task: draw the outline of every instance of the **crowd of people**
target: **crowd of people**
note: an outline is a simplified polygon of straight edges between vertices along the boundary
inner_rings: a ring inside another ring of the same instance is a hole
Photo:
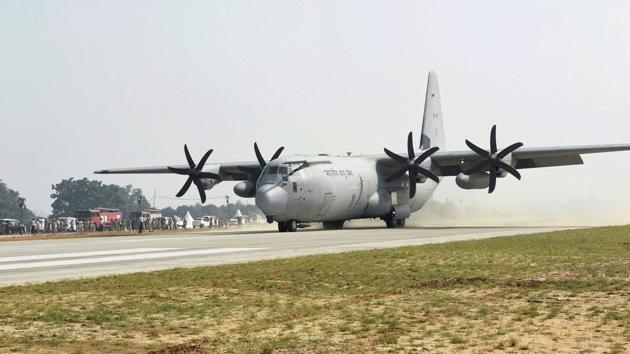
[[[101,231],[135,231],[141,228],[146,231],[167,230],[176,230],[178,227],[176,220],[170,217],[164,217],[142,220],[144,218],[136,219],[126,218],[116,219],[106,224],[98,224],[88,219],[64,218],[58,218],[49,217],[49,218],[31,219],[30,234],[45,233],[56,233],[79,232],[87,233]]]
[[[143,218],[126,218],[116,219],[106,224],[98,224],[88,219],[80,219],[67,217],[61,218],[47,217],[49,218],[33,218],[28,225],[20,224],[17,220],[9,222],[0,222],[0,235],[25,234],[30,232],[30,234],[69,233],[74,232],[85,233],[89,233],[101,231],[124,232],[149,232],[163,230],[175,230],[183,228],[192,228],[194,225],[187,225],[188,222],[184,219],[169,217]],[[225,228],[229,226],[228,219],[217,219],[215,223],[211,223],[205,227],[213,228]]]

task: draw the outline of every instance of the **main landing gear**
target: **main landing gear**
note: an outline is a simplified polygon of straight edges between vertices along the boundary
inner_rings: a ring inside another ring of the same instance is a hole
[[[298,226],[297,221],[293,220],[288,220],[290,221],[282,222],[278,221],[278,231],[281,232],[293,232],[297,231]]]
[[[343,228],[345,221],[343,220],[339,221],[334,221],[322,222],[323,228],[326,230],[338,230],[343,229]]]

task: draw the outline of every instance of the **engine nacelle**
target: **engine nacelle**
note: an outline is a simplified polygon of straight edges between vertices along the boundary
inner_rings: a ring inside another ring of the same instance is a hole
[[[234,193],[240,197],[245,198],[251,198],[255,197],[256,193],[256,183],[251,181],[244,181],[239,183],[234,186]]]
[[[460,188],[465,189],[484,189],[489,187],[489,181],[490,175],[484,172],[480,172],[469,175],[462,173],[458,174],[456,178],[456,183]]]

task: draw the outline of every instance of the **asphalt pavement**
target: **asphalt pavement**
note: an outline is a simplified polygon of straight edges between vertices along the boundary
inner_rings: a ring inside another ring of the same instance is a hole
[[[295,233],[279,233],[271,230],[253,231],[244,229],[221,232],[179,233],[159,235],[45,240],[12,241],[0,243],[0,285],[4,285],[51,281],[65,279],[159,270],[181,267],[190,267],[214,265],[307,255],[447,242],[503,236],[510,236],[558,230],[557,228],[415,228],[409,227],[402,229],[370,228],[349,228],[342,230],[301,230]]]

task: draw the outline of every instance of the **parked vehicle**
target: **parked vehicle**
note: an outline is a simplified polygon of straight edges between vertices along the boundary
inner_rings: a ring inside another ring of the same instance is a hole
[[[87,221],[95,226],[96,230],[101,231],[105,229],[111,229],[114,221],[122,221],[122,213],[119,209],[99,208],[94,208],[96,209],[91,209],[79,211],[76,212],[76,218],[83,221]]]
[[[214,216],[202,216],[204,217],[199,217],[194,219],[193,224],[193,228],[198,228],[211,227],[215,226],[219,223],[217,222],[218,218]]]
[[[24,234],[26,231],[26,227],[17,220],[15,219],[0,219],[0,234],[8,235],[19,234]]]
[[[176,226],[176,228],[184,228],[184,221],[181,217],[177,216],[173,216],[174,221]]]
[[[77,230],[77,218],[71,217],[60,217],[56,219],[59,221],[59,227],[58,231],[63,232],[76,232]]]

